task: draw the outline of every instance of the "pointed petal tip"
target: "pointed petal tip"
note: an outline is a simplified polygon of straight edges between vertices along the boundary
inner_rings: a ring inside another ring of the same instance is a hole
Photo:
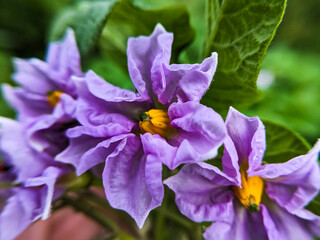
[[[166,30],[165,29],[161,23],[157,23],[154,29],[154,32],[166,32]]]

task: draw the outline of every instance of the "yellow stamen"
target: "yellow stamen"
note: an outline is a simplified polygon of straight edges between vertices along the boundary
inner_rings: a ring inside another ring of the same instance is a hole
[[[242,204],[252,212],[260,211],[259,210],[259,205],[261,201],[261,197],[263,192],[263,188],[264,184],[262,179],[259,176],[247,177],[246,171],[242,170],[240,171],[241,175],[242,188],[235,186],[234,189],[235,194]]]
[[[60,98],[63,92],[61,91],[52,91],[48,92],[48,94],[47,99],[49,103],[52,107],[55,107],[58,103],[60,100]]]
[[[142,133],[146,133],[148,132],[152,134],[158,134],[162,137],[166,137],[167,134],[171,127],[170,126],[170,120],[168,115],[165,111],[158,109],[152,109],[147,112],[143,113],[140,117],[140,119],[139,126]]]

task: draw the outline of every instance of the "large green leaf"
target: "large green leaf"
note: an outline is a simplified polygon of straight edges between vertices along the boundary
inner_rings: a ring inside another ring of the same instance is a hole
[[[115,4],[118,0],[111,0],[107,1],[82,1],[78,2],[75,6],[65,9],[61,12],[55,20],[52,26],[49,37],[50,41],[55,41],[61,39],[65,32],[66,28],[70,27],[74,29],[79,48],[81,55],[85,55],[89,53],[99,38],[102,30],[107,20],[109,15]]]
[[[267,49],[283,16],[285,8],[286,0],[208,0],[208,30],[205,48],[204,55],[208,56],[214,51],[218,52],[219,57],[218,62],[218,67],[214,77],[214,82],[202,101],[224,115],[226,113],[230,105],[240,108],[248,106],[258,100],[260,95],[256,87],[256,81],[262,61],[265,55]]]
[[[127,60],[126,56],[127,40],[129,36],[150,35],[154,29],[157,23],[161,23],[168,32],[173,32],[174,36],[172,55],[171,61],[176,62],[177,60],[177,56],[182,49],[191,43],[194,38],[194,32],[189,23],[189,16],[186,7],[178,7],[174,6],[157,10],[144,10],[135,6],[128,0],[123,0],[114,8],[106,27],[103,31],[102,37],[100,41],[100,45],[103,49],[103,53],[121,65],[126,72],[127,68]]]
[[[268,121],[263,121],[266,129],[266,142],[267,146],[265,154],[263,160],[266,163],[280,163],[285,162],[299,155],[306,154],[310,149],[309,144],[300,136],[296,133],[281,125]]]

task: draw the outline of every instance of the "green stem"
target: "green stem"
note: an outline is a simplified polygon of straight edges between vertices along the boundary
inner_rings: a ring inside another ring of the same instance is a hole
[[[192,240],[201,240],[203,239],[199,224],[195,223],[193,223],[192,230],[191,229]]]
[[[17,183],[7,182],[0,182],[0,189],[4,189],[13,187],[17,187],[21,185]]]
[[[165,216],[162,211],[158,211],[156,216],[155,223],[155,228],[154,239],[157,240],[162,240],[163,238],[163,233],[165,220]]]
[[[170,211],[163,208],[160,208],[155,210],[157,211],[166,217],[167,217],[181,226],[186,229],[191,229],[192,227],[192,223],[189,221],[178,215],[173,212]]]

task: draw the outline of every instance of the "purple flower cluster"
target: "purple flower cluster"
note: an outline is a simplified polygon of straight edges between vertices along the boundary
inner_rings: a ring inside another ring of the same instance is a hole
[[[22,87],[12,87],[8,85],[3,85],[3,90],[6,100],[16,109],[18,116],[18,121],[0,117],[0,145],[2,160],[0,164],[0,177],[2,184],[10,186],[0,191],[0,198],[7,198],[6,205],[1,204],[2,211],[0,215],[0,240],[9,240],[13,239],[34,221],[40,218],[45,219],[50,215],[51,202],[64,192],[65,186],[56,182],[59,178],[71,172],[72,168],[55,160],[55,156],[66,148],[69,141],[65,134],[66,129],[78,124],[74,116],[76,106],[75,101],[77,94],[75,85],[72,80],[72,76],[82,76],[80,64],[80,57],[72,30],[68,30],[63,41],[50,44],[45,62],[37,59],[24,60],[15,58],[14,63],[16,71],[12,79]]]
[[[16,69],[13,79],[22,87],[3,86],[3,91],[8,102],[18,111],[18,121],[0,118],[0,147],[3,158],[0,168],[0,182],[12,187],[0,191],[0,197],[8,198],[0,216],[0,240],[9,240],[15,237],[32,222],[39,218],[46,219],[49,215],[52,201],[63,194],[65,187],[59,179],[64,175],[72,173],[72,165],[77,175],[91,170],[101,175],[107,199],[113,208],[124,210],[134,218],[141,229],[151,210],[161,205],[164,195],[162,164],[173,170],[185,163],[179,173],[165,180],[165,184],[175,192],[177,205],[182,213],[196,222],[210,221],[214,223],[204,233],[205,239],[310,239],[314,236],[320,236],[320,218],[303,208],[320,190],[320,170],[317,161],[320,146],[320,142],[308,153],[281,164],[261,164],[266,146],[264,126],[258,118],[248,118],[231,108],[226,121],[212,109],[200,104],[200,100],[209,87],[217,65],[217,54],[213,53],[200,64],[170,64],[173,35],[158,24],[150,37],[142,36],[129,39],[127,52],[129,73],[136,91],[125,90],[112,85],[91,71],[83,74],[80,65],[80,57],[72,29],[68,31],[63,41],[50,44],[46,61],[18,59],[14,61]],[[223,171],[203,161],[217,157],[218,149],[224,144]]]
[[[290,239],[313,239],[313,236],[320,236],[320,217],[315,215],[303,208],[319,193],[320,185],[320,169],[317,161],[320,149],[319,141],[310,152],[305,155],[294,158],[285,163],[273,164],[262,164],[263,155],[266,147],[264,126],[258,117],[246,117],[231,107],[225,123],[227,128],[228,135],[224,143],[224,152],[222,160],[224,172],[206,163],[193,163],[184,166],[178,174],[164,181],[175,192],[177,205],[182,213],[194,221],[199,222],[206,221],[213,222],[203,235],[205,239]]]

